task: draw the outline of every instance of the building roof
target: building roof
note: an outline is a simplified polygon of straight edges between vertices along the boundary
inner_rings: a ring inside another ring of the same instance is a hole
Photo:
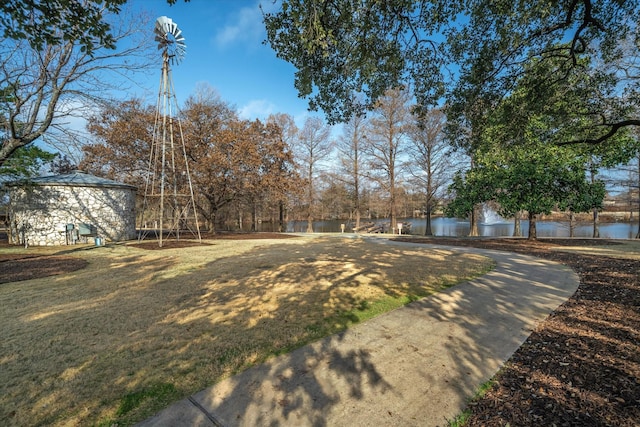
[[[67,174],[62,174],[38,177],[25,180],[15,181],[5,184],[11,186],[19,186],[27,183],[33,185],[73,186],[80,187],[93,187],[116,188],[136,189],[136,187],[131,185],[108,179],[95,176],[81,171],[77,170]]]

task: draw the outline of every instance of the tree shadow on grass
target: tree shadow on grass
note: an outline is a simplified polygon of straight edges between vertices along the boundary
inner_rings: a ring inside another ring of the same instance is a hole
[[[194,406],[211,420],[222,425],[355,425],[364,420],[403,425],[436,425],[457,414],[480,383],[488,379],[525,339],[537,320],[541,320],[575,290],[572,273],[561,267],[522,256],[514,258],[496,255],[500,260],[498,269],[484,277],[413,303],[402,310],[370,320],[366,325],[358,326],[247,370],[193,396]],[[380,255],[387,261],[406,250],[407,246],[388,246]],[[178,422],[181,415],[169,409],[161,415],[166,420]],[[161,418],[153,418],[144,425],[154,425]],[[539,279],[532,279],[533,274],[543,274]],[[298,273],[296,279],[304,279],[304,274]],[[568,274],[558,276],[558,270]]]
[[[299,368],[291,368],[291,364],[262,364],[267,356],[287,352],[317,338],[324,319],[345,323],[332,326],[339,330],[355,319],[338,316],[368,298],[350,292],[359,287],[369,287],[380,295],[397,295],[405,289],[396,266],[409,259],[410,271],[430,272],[425,258],[407,254],[407,246],[383,246],[354,243],[358,253],[350,254],[344,241],[335,239],[310,243],[315,249],[310,253],[297,245],[278,244],[223,258],[189,270],[181,270],[179,255],[162,255],[152,260],[137,253],[107,262],[99,273],[106,277],[99,284],[91,282],[95,271],[79,272],[86,281],[80,293],[62,277],[49,284],[39,283],[33,294],[18,300],[13,310],[13,327],[3,329],[2,366],[7,377],[2,390],[2,416],[12,424],[89,423],[108,420],[118,412],[118,403],[125,395],[163,388],[157,384],[173,384],[176,393],[155,398],[151,395],[113,421],[127,423],[147,417],[173,399],[191,395],[215,383],[228,388],[218,399],[233,403],[225,422],[233,426],[242,422],[268,425],[282,419],[302,425],[325,425],[328,415],[350,417],[345,405],[359,401],[355,411],[365,411],[379,395],[398,398],[387,410],[384,405],[377,407],[375,417],[395,417],[409,422],[424,409],[420,404],[431,385],[442,381],[433,374],[444,370],[432,363],[437,353],[453,358],[461,368],[486,364],[483,348],[487,335],[462,332],[472,341],[459,341],[457,334],[446,339],[423,325],[428,320],[439,322],[461,319],[485,332],[500,330],[467,312],[473,299],[455,288],[447,291],[456,301],[430,298],[435,306],[426,311],[415,304],[408,310],[416,312],[402,323],[385,324],[390,318],[326,338],[290,353]],[[225,413],[218,401],[201,399],[201,403],[216,419]],[[503,315],[513,314],[498,294],[493,310]],[[399,369],[422,381],[422,385],[404,384]],[[457,376],[457,366],[449,387],[457,390],[466,377]],[[220,381],[242,370],[242,375]],[[442,251],[439,262],[448,262]],[[434,344],[444,341],[444,348]],[[357,340],[369,336],[364,343]]]

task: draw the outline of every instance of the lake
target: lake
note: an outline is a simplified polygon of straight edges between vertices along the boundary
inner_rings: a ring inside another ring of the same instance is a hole
[[[435,236],[464,237],[469,234],[469,221],[450,218],[439,218],[432,218],[432,231]],[[621,222],[609,223],[601,222],[599,228],[601,238],[622,239],[634,239],[638,231],[638,222]],[[479,227],[479,236],[492,237],[512,236],[514,227],[513,221],[498,220],[494,222],[486,223],[480,222]],[[569,223],[556,221],[537,221],[537,237],[569,237]],[[340,225],[346,223],[346,232],[351,232],[351,226],[348,222],[336,220],[314,222],[314,232],[341,232]],[[399,219],[402,224],[411,223],[411,234],[418,235],[424,235],[425,229],[425,220],[417,218]],[[589,222],[581,222],[576,224],[574,237],[593,237],[593,225]],[[306,232],[307,221],[289,221],[287,228],[287,232]],[[529,224],[527,220],[521,220],[522,235],[527,237]],[[370,221],[376,223],[389,223],[388,219]],[[361,223],[366,223],[370,220],[362,220]]]

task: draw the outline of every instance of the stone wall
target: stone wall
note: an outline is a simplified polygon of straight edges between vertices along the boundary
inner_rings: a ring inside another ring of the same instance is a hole
[[[10,191],[10,204],[9,208],[11,239],[11,244],[23,244],[26,237],[28,245],[43,246],[73,244],[77,238],[81,241],[94,242],[96,236],[108,241],[122,241],[136,238],[135,218],[135,190],[129,188],[51,185],[14,187]],[[80,236],[77,232],[83,223],[95,230],[95,236]],[[67,224],[73,224],[74,230],[67,232]]]

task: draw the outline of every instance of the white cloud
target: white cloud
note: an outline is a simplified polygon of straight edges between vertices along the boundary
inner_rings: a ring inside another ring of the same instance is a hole
[[[217,32],[214,38],[214,43],[219,47],[225,47],[237,42],[263,40],[265,32],[262,20],[262,12],[259,7],[259,2],[251,7],[244,7],[232,15],[230,22]]]
[[[266,100],[262,99],[263,100],[253,100],[244,106],[239,109],[239,114],[240,118],[249,120],[258,119],[264,120],[271,114],[277,113],[276,107],[274,104]]]

